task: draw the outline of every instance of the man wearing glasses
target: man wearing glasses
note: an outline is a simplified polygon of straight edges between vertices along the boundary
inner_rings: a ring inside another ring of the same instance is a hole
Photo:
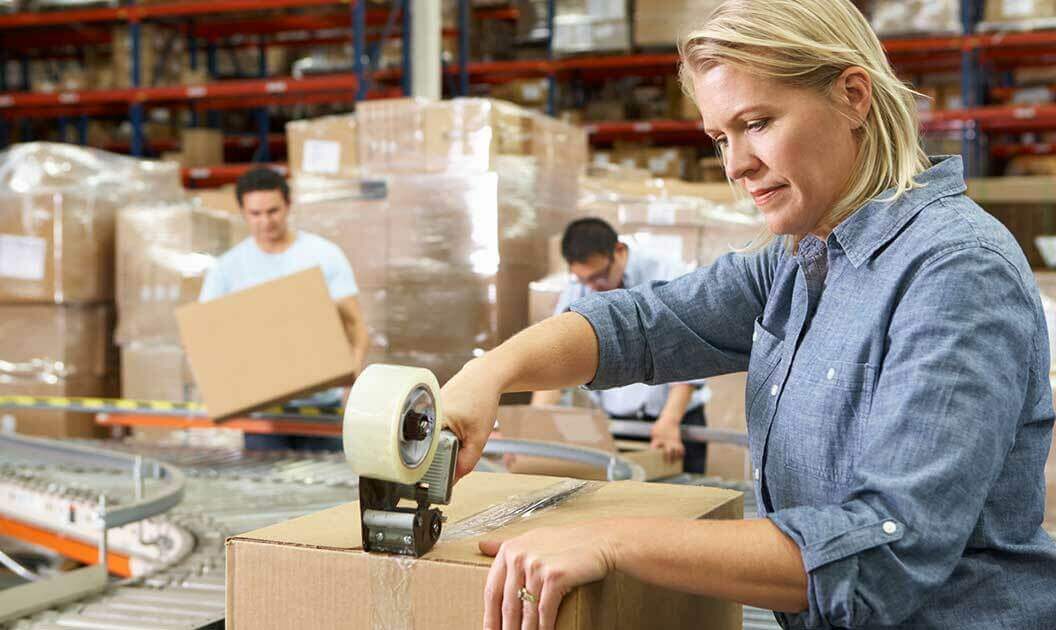
[[[568,265],[572,278],[560,297],[554,315],[565,313],[573,302],[592,293],[628,288],[655,281],[668,281],[689,271],[678,259],[658,256],[642,247],[620,241],[617,232],[606,222],[597,218],[583,218],[568,224],[562,239],[562,254]],[[653,421],[650,446],[664,450],[667,457],[673,460],[683,456],[685,469],[690,472],[705,473],[706,445],[702,443],[683,444],[680,433],[681,424],[705,425],[704,405],[710,395],[703,381],[659,385],[634,384],[609,390],[589,392],[596,404],[612,418]],[[545,391],[533,393],[532,404],[540,406],[556,404],[561,398],[561,391]]]

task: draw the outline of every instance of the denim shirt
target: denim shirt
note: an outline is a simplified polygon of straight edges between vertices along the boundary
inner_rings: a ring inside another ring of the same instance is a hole
[[[591,322],[599,341],[599,367],[590,388],[607,388],[637,381],[660,384],[747,370],[746,413],[755,490],[760,511],[799,546],[808,576],[808,611],[777,616],[784,628],[1056,628],[1056,545],[1042,529],[1045,491],[1043,469],[1052,438],[1053,414],[1047,335],[1039,294],[1026,258],[1008,230],[966,197],[960,157],[938,160],[916,179],[922,185],[889,202],[886,192],[845,219],[824,241],[808,235],[792,255],[780,241],[753,255],[730,253],[709,266],[672,281],[592,295],[571,306]]]

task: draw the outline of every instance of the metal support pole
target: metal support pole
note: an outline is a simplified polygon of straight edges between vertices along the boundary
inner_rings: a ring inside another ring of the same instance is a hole
[[[138,157],[144,156],[145,142],[143,125],[144,121],[144,106],[140,103],[133,103],[130,109],[130,118],[132,130],[131,143],[131,155]],[[141,87],[141,24],[133,21],[129,26],[129,34],[131,42],[131,70],[130,85],[134,88]]]
[[[412,93],[412,82],[413,74],[412,51],[411,41],[413,36],[413,31],[411,11],[412,9],[411,0],[401,0],[402,6],[402,89],[405,96],[410,96]]]
[[[106,521],[107,505],[106,494],[100,494],[98,502],[98,519],[100,523],[99,552],[99,563],[103,568],[108,570],[108,526]]]
[[[197,70],[199,66],[198,43],[197,39],[194,34],[194,20],[188,20],[187,46],[189,57],[189,66],[192,71]],[[197,109],[192,107],[190,113],[190,123],[192,127],[197,127],[199,123],[199,118]]]
[[[270,155],[269,136],[270,130],[270,118],[269,111],[267,106],[262,106],[256,110],[256,118],[258,134],[258,146],[254,156],[254,162],[269,162],[271,158]],[[265,79],[268,75],[267,52],[267,47],[262,35],[261,40],[258,46],[258,76]]]
[[[82,146],[86,146],[88,143],[88,133],[89,119],[87,115],[81,115],[77,117],[76,125],[77,137],[77,143]]]
[[[458,7],[459,51],[459,72],[458,95],[464,97],[469,95],[469,75],[470,41],[470,30],[471,26],[469,0],[459,0]]]
[[[972,48],[963,51],[961,55],[961,69],[962,103],[963,107],[969,108],[982,105],[985,97],[985,78],[979,66],[980,57],[978,49]],[[986,161],[983,152],[983,140],[974,121],[969,121],[962,132],[962,154],[965,161],[965,177],[979,177],[985,173]],[[965,34],[970,34],[974,32],[978,19],[979,3],[974,0],[961,0],[961,15],[962,27]]]
[[[29,58],[23,55],[20,60],[21,90],[25,92],[31,91],[30,62]],[[33,140],[33,133],[31,121],[23,117],[20,122],[21,132],[20,134],[22,142],[28,142]]]
[[[60,116],[57,121],[57,129],[60,142],[64,143],[68,142],[69,118],[65,116]]]
[[[440,3],[433,0],[413,0],[411,14],[411,30],[410,34],[413,72],[411,79],[412,96],[435,100],[441,99],[441,19]],[[405,33],[404,42],[408,41]]]
[[[547,5],[547,59],[551,61],[554,57],[554,51],[553,47],[556,6],[556,0],[548,0]],[[551,116],[555,115],[556,104],[555,100],[557,83],[555,74],[551,71],[547,76],[548,93],[547,96],[547,114]]]
[[[365,100],[368,90],[369,80],[366,73],[364,61],[365,43],[365,27],[366,5],[365,0],[355,0],[352,9],[352,34],[354,57],[354,69],[357,79],[357,84],[355,101]]]
[[[215,41],[209,41],[207,45],[207,70],[211,81],[216,81],[218,74],[218,53]],[[220,121],[219,112],[212,110],[207,113],[207,123],[209,127],[215,129],[220,127]]]

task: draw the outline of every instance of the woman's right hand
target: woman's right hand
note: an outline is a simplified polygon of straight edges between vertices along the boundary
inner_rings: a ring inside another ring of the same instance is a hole
[[[449,381],[443,386],[440,393],[441,407],[444,418],[444,425],[455,433],[460,442],[456,471],[456,481],[473,470],[493,429],[496,419],[502,387],[496,380],[494,371],[486,368],[481,359],[474,359],[468,363]]]

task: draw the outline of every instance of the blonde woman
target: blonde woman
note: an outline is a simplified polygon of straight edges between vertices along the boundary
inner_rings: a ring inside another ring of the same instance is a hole
[[[1041,530],[1044,496],[1043,467],[1052,437],[1053,412],[1045,322],[1029,264],[1009,232],[966,197],[960,157],[926,158],[920,148],[912,93],[895,78],[875,35],[849,0],[728,0],[681,45],[683,83],[696,99],[707,132],[721,151],[729,179],[755,199],[772,236],[754,252],[728,254],[711,266],[670,282],[592,295],[467,365],[442,391],[448,421],[465,444],[459,472],[470,470],[480,453],[502,392],[542,390],[587,383],[594,388],[681,381],[747,369],[746,413],[759,519],[737,523],[617,519],[561,529],[540,529],[500,545],[484,543],[481,550],[495,556],[486,589],[486,628],[553,628],[560,600],[571,588],[617,570],[655,584],[773,609],[785,628],[1050,628],[1056,626],[1056,544]]]

